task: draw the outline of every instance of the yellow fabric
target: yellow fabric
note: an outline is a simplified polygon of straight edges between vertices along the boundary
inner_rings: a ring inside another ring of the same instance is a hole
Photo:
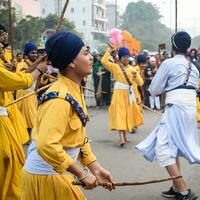
[[[7,108],[8,113],[8,117],[0,116],[0,200],[20,200],[20,175],[24,162],[24,154],[23,149],[21,144],[28,141],[28,134],[25,127],[23,123],[24,123],[17,107],[15,103]],[[23,88],[27,88],[31,86],[33,82],[32,76],[29,74],[18,73],[14,73],[10,72],[4,68],[0,67],[0,106],[4,106],[10,102],[13,101],[12,90]]]
[[[197,116],[196,115],[197,122],[200,122],[200,102],[198,97],[196,100],[196,102]]]
[[[141,70],[139,65],[137,65],[133,67],[138,73],[138,76],[142,79],[141,83],[142,81],[142,84],[138,85],[133,84],[135,94],[137,101],[138,106],[140,107],[140,111],[143,112],[142,102],[141,93],[139,91],[138,86],[142,86],[144,83],[144,81],[141,74]]]
[[[137,84],[134,80],[133,85],[134,93],[136,98],[136,102],[139,107],[141,112],[143,112],[142,103],[141,95],[138,89],[138,85],[139,86],[143,85],[143,80],[139,73],[138,74],[138,79],[140,79],[140,83],[142,84]]]
[[[22,190],[23,188],[22,196],[21,200],[86,200],[86,199],[83,194],[79,187],[75,186],[74,186],[70,183],[74,180],[73,179],[70,174],[64,175],[65,174],[53,175],[41,175],[39,176],[31,174],[23,170],[22,175]]]
[[[33,95],[17,103],[18,108],[20,111],[22,116],[25,123],[26,128],[34,128],[36,123],[37,110],[38,102],[36,95]],[[33,92],[32,91],[20,90],[18,90],[16,95],[16,99],[17,99],[24,96],[29,94]]]
[[[33,95],[27,98],[26,98],[18,103],[17,104],[20,111],[22,115],[25,122],[26,127],[29,128],[33,128],[35,127],[37,111],[37,107],[38,103],[36,95]],[[17,72],[21,72],[28,68],[28,64],[26,62],[28,62],[31,66],[32,62],[28,60],[27,59],[25,63],[25,61],[23,61],[17,65]],[[24,96],[29,94],[33,92],[32,91],[20,90],[18,91],[17,92],[16,97],[17,99]]]
[[[135,65],[134,68],[138,73],[141,73],[141,70],[139,65]]]
[[[75,98],[86,114],[87,114],[86,105],[85,105],[83,93],[79,86],[71,80],[61,75],[58,79],[46,92],[47,93],[54,91],[59,92],[59,98],[48,100],[40,105],[38,111],[36,127],[33,132],[33,139],[36,143],[37,150],[41,157],[52,166],[59,173],[65,172],[67,168],[73,164],[73,160],[62,147],[82,147],[83,158],[79,157],[79,159],[84,166],[96,160],[96,158],[91,151],[89,143],[84,143],[86,135],[86,131],[73,107],[64,99],[67,93]],[[31,174],[24,171],[22,178],[22,186],[23,190],[22,195],[22,200],[41,200],[45,199],[52,200],[85,200],[85,198],[78,187],[71,185],[72,179],[69,174],[67,175],[62,174],[56,175],[45,175],[43,176],[35,174]]]
[[[29,88],[33,84],[33,80],[31,75],[29,74],[25,74],[20,72],[18,73],[14,73],[9,71],[4,68],[1,67],[0,70],[0,90],[2,87],[3,91],[12,91],[17,90],[21,88]],[[0,93],[0,104],[1,106],[3,101],[4,102],[3,94]]]
[[[85,139],[86,135],[85,127],[83,127],[81,121],[76,113],[69,103],[64,100],[67,93],[74,97],[78,101],[80,105],[84,110],[85,114],[87,111],[83,94],[78,85],[69,79],[61,75],[57,81],[45,92],[58,91],[60,98],[50,100],[46,102],[39,106],[37,119],[37,123],[33,133],[33,138],[36,142],[38,152],[44,160],[45,160],[58,172],[62,172],[66,170],[73,162],[70,156],[63,150],[63,146],[70,147],[81,147],[85,155],[83,159],[80,160],[84,166],[96,160],[96,157],[92,154],[89,143],[84,144]]]
[[[11,102],[14,101],[12,91],[16,89],[25,88],[29,87],[33,84],[33,80],[31,75],[30,74],[18,73],[14,73],[10,72],[4,68],[0,66],[0,106],[2,106],[6,105]],[[17,133],[19,135],[21,143],[23,144],[27,142],[29,140],[29,136],[26,129],[25,122],[16,104],[13,104],[7,108],[10,114],[10,119],[12,119]]]
[[[29,139],[29,135],[26,128],[25,122],[16,104],[14,104],[10,106],[6,109],[9,111],[9,117],[11,121],[12,119],[12,123],[15,127],[15,129],[18,135],[21,142],[21,144],[25,144]],[[4,92],[5,102],[12,102],[14,100],[11,92]]]
[[[30,60],[23,60],[23,61],[17,64],[16,72],[20,72],[23,71],[28,68],[28,64],[31,65],[33,63]],[[27,63],[29,63],[27,64]]]
[[[11,59],[12,59],[12,55],[10,50],[8,49],[4,49],[4,50],[3,54],[7,62],[10,63]],[[3,66],[4,64],[5,63],[1,60],[3,59],[0,59],[0,65]]]
[[[120,130],[131,131],[133,128],[143,124],[143,120],[139,107],[136,102],[131,103],[130,105],[129,98],[129,90],[118,89],[114,90],[110,107],[109,108],[109,125],[111,130]],[[124,84],[128,84],[123,74],[121,69],[118,64],[113,63],[109,61],[110,55],[111,54],[107,51],[104,55],[101,61],[105,68],[106,68],[112,73],[113,77],[116,81]],[[134,92],[136,92],[136,85],[142,85],[143,81],[141,77],[137,71],[131,66],[129,66],[125,68],[127,74],[130,80],[132,80],[132,81]],[[137,77],[133,79],[133,74],[132,76],[133,71],[137,73]]]
[[[17,60],[17,65],[23,62],[25,60],[23,60],[19,62]]]
[[[24,154],[22,146],[20,142],[19,135],[16,134],[15,128],[12,124],[13,120],[11,120],[7,117],[0,117],[0,199],[3,200],[19,200],[20,198],[20,180],[21,170],[23,166],[25,157]]]

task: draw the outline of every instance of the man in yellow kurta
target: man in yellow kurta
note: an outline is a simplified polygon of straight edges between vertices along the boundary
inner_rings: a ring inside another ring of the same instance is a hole
[[[126,131],[132,131],[133,128],[143,124],[143,120],[138,104],[137,106],[136,97],[134,92],[136,85],[142,85],[143,81],[141,77],[137,71],[133,67],[129,65],[129,60],[130,54],[128,48],[119,48],[119,58],[120,60],[118,65],[109,61],[110,54],[113,50],[111,49],[107,50],[103,57],[101,61],[105,68],[106,68],[111,72],[113,77],[116,81],[112,98],[111,104],[109,108],[109,120],[110,130],[119,130],[120,141],[120,145],[123,147],[127,140],[126,137]],[[127,77],[130,83],[128,83],[127,79],[122,71],[123,68]]]
[[[18,64],[22,62],[23,60],[23,53],[20,52],[16,54],[16,59]]]
[[[21,113],[25,121],[25,123],[29,133],[31,133],[32,128],[34,128],[36,120],[37,106],[38,103],[36,95],[33,95],[29,97],[18,103],[18,106]],[[30,42],[26,44],[24,48],[24,53],[27,57],[28,58],[21,62],[17,65],[17,72],[21,72],[19,71],[25,72],[25,70],[29,67],[37,60],[38,56],[37,48],[36,45]],[[31,87],[26,90],[21,90],[17,91],[17,95],[16,96],[17,99],[30,93],[34,91],[36,82],[31,86]]]
[[[0,44],[0,65],[3,66],[6,64],[10,64],[12,57],[11,52],[8,48],[7,50],[8,44],[8,33],[7,33],[5,28],[1,23],[0,26],[0,39],[1,37],[0,41],[1,39]]]
[[[146,93],[145,82],[144,71],[147,66],[147,59],[145,55],[143,54],[139,54],[136,59],[136,63],[135,68],[140,74],[144,82],[143,86],[141,87],[139,87],[139,91],[141,99],[141,103],[143,103],[147,100],[145,100],[146,96],[145,98]],[[148,101],[148,96],[147,99]]]
[[[85,127],[88,117],[82,89],[81,88],[81,82],[84,77],[92,73],[93,58],[89,53],[87,48],[79,37],[70,32],[60,31],[50,37],[46,44],[46,49],[48,57],[54,67],[59,69],[61,74],[58,79],[41,97],[37,117],[37,122],[33,134],[33,140],[29,148],[26,161],[23,172],[22,179],[22,185],[23,191],[21,200],[34,200],[38,199],[59,200],[86,200],[79,187],[72,185],[72,178],[71,174],[75,175],[79,181],[83,183],[87,189],[92,189],[96,187],[98,183],[106,182],[107,188],[112,189],[113,185],[112,179],[110,173],[106,170],[97,162],[95,157],[90,148],[86,134]],[[85,170],[76,164],[77,158],[81,164],[89,168]]]
[[[24,154],[22,144],[28,140],[28,134],[25,127],[23,125],[23,121],[20,114],[19,110],[15,104],[5,108],[5,105],[13,101],[12,91],[17,89],[30,87],[34,83],[32,82],[39,77],[40,73],[38,70],[36,70],[30,74],[29,73],[25,74],[20,72],[18,73],[12,73],[7,70],[2,66],[0,66],[0,200],[19,200],[21,192],[20,189],[20,180],[21,170],[23,166],[24,162]]]

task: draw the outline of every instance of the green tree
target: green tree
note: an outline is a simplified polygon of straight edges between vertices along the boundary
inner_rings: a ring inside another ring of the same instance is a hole
[[[48,29],[55,29],[58,21],[58,19],[57,15],[53,14],[49,14],[47,17],[42,19],[45,24],[45,28]],[[75,25],[71,22],[65,18],[62,21],[62,23],[60,29],[66,29],[73,30],[75,29]]]
[[[14,7],[13,9],[12,15],[13,21],[13,33],[14,49],[18,51],[22,51],[24,46],[26,42],[30,41],[36,44],[39,44],[39,41],[42,34],[46,29],[55,29],[58,19],[59,18],[55,15],[50,14],[50,15],[45,18],[35,17],[29,15],[22,19],[17,21]],[[0,23],[4,25],[9,32],[9,30],[8,9],[1,9],[0,12]],[[81,34],[76,31],[74,23],[69,21],[68,19],[63,19],[60,29],[65,29],[76,33],[82,36]]]
[[[14,44],[15,49],[22,49],[25,43],[29,41],[33,42],[33,43],[37,44],[39,38],[41,34],[45,29],[45,25],[43,21],[39,17],[25,16],[27,17],[23,19],[18,22],[16,28],[15,26],[14,42],[15,46]]]
[[[4,27],[5,25],[6,30],[9,31],[9,13],[8,9],[0,9],[0,22]],[[14,25],[16,22],[15,8],[12,8],[12,19]]]
[[[56,27],[57,22],[58,18],[56,15],[51,14],[50,13],[47,17],[42,19],[45,25],[45,29],[55,29]]]
[[[42,20],[44,22],[45,26],[45,30],[48,29],[55,29],[58,21],[58,19],[57,15],[53,14],[48,15],[45,19],[44,17]],[[75,28],[76,28],[74,23],[70,21],[66,18],[65,17],[62,21],[62,23],[60,27],[60,29],[68,30],[72,32],[76,33],[80,35],[81,34],[77,32]]]
[[[142,47],[143,49],[147,49],[152,51],[156,51],[158,48],[158,44],[161,43],[165,43],[169,44],[169,40],[172,33],[171,30],[161,23],[160,20],[162,18],[157,7],[150,3],[147,3],[141,0],[141,1],[136,2],[132,2],[128,4],[125,12],[122,17],[123,22],[122,23],[121,28],[130,32],[133,36],[135,38],[141,41]]]

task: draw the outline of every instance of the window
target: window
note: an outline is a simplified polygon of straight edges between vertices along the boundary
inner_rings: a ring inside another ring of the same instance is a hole
[[[74,13],[74,8],[71,8],[71,13]]]
[[[7,2],[3,1],[3,7],[6,7],[7,6]]]
[[[86,26],[86,21],[84,19],[82,22],[83,26]]]
[[[42,14],[45,14],[45,9],[43,7],[42,12]]]
[[[82,9],[83,14],[84,12],[85,14],[85,10],[86,10],[84,6]]]

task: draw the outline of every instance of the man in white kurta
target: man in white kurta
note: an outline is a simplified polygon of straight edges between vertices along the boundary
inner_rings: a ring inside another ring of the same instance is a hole
[[[156,74],[149,88],[151,95],[156,96],[166,91],[166,108],[160,122],[148,137],[136,146],[137,151],[143,154],[145,158],[151,161],[155,159],[160,163],[161,167],[165,167],[170,175],[171,176],[181,176],[180,167],[179,156],[183,157],[189,161],[189,163],[200,163],[200,145],[197,131],[196,116],[196,90],[198,86],[199,73],[196,67],[191,63],[187,61],[184,55],[191,44],[191,37],[185,32],[178,32],[172,36],[171,40],[174,57],[163,62]],[[177,200],[194,200],[198,198],[191,190],[189,190],[184,180],[182,178],[173,181],[173,185],[170,190],[162,193],[162,196],[170,198],[175,198]]]

